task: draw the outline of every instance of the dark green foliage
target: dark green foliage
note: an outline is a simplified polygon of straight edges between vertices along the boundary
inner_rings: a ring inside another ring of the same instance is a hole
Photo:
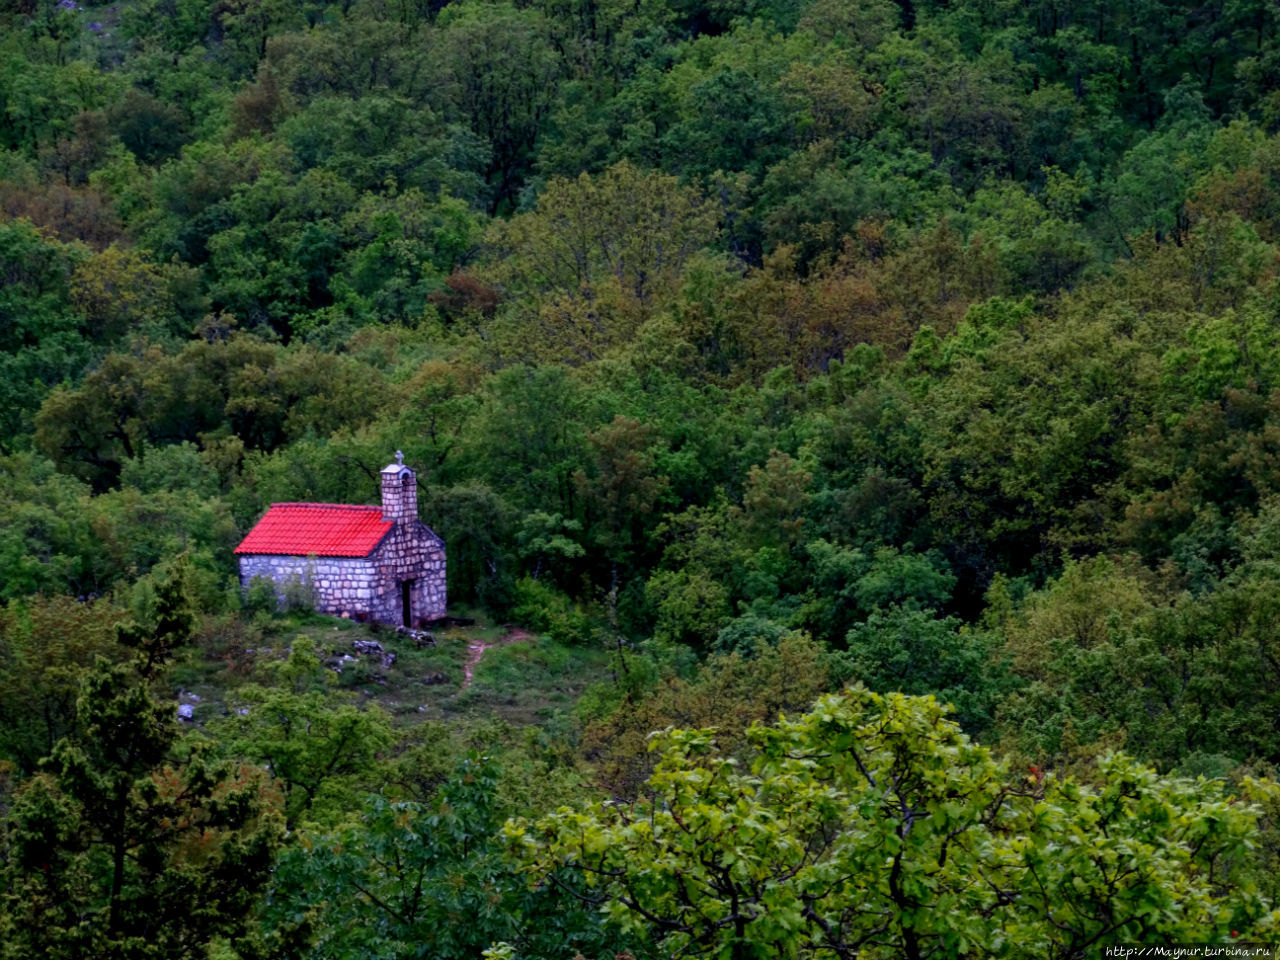
[[[500,830],[505,814],[498,802],[498,770],[491,759],[472,753],[460,759],[435,797],[424,802],[394,801],[374,794],[363,801],[359,822],[334,834],[308,835],[281,858],[264,915],[268,931],[283,938],[296,937],[299,926],[311,934],[311,946],[300,955],[310,957],[391,960],[422,956],[424,952],[441,959],[474,957],[497,940],[516,944],[522,956],[550,956],[567,949],[593,956],[616,941],[606,937],[597,912],[554,884],[534,889],[504,856]]]
[[[76,730],[76,705],[82,672],[101,657],[118,663],[127,653],[117,644],[117,623],[123,613],[106,601],[82,602],[62,596],[50,598],[35,597],[9,605],[0,616],[0,753],[27,775],[35,772],[41,760],[51,754],[56,744]]]
[[[1161,769],[1240,779],[1280,766],[1275,610],[1280,459],[1280,23],[1273,3],[710,0],[706,2],[148,0],[86,9],[0,1],[0,639],[0,813],[5,894],[0,947],[16,956],[474,956],[499,939],[496,957],[606,956],[626,946],[558,887],[526,888],[494,845],[502,797],[539,798],[594,782],[629,797],[652,768],[648,734],[671,724],[715,725],[734,751],[749,720],[771,721],[842,681],[949,700],[965,729],[1032,768],[997,789],[1036,793],[1055,766],[1097,780],[1094,757],[1116,746]],[[238,585],[233,547],[272,501],[377,502],[379,470],[397,448],[419,472],[421,517],[447,540],[450,613],[497,617],[481,645],[441,632],[437,648],[379,634],[421,677],[366,659],[333,676],[355,627],[306,614],[308,590]],[[480,759],[446,772],[491,707],[548,725],[503,741],[520,763],[502,780]],[[266,939],[245,940],[245,916],[270,865],[277,809],[295,840],[277,870]],[[192,742],[178,738],[160,693],[184,691]],[[1250,875],[1275,874],[1266,824]],[[571,717],[571,700],[603,670],[614,675]],[[804,955],[784,916],[768,940]],[[1240,787],[1271,811],[1273,791],[1261,781]]]
[[[62,716],[62,736],[42,763],[40,771],[13,794],[1,875],[0,928],[7,930],[0,951],[4,957],[202,957],[212,936],[239,938],[247,932],[247,917],[270,869],[280,838],[278,822],[269,809],[262,776],[256,771],[212,760],[205,743],[180,744],[174,702],[158,699],[150,683],[190,633],[191,617],[186,598],[182,563],[158,587],[154,625],[122,627],[118,634],[137,651],[134,665],[112,664],[100,656],[87,665],[83,639],[74,642],[45,674],[45,714],[58,709],[57,670],[80,670],[73,718]]]
[[[110,667],[102,661],[85,676],[77,704],[77,734],[58,743],[42,774],[27,782],[13,798],[5,875],[6,894],[0,907],[12,929],[1,949],[7,957],[201,957],[211,936],[243,936],[248,913],[269,872],[280,834],[273,818],[263,810],[262,779],[253,772],[213,762],[199,749],[175,764],[176,727],[173,704],[158,701],[127,667]]]
[[[333,676],[322,666],[308,637],[297,637],[287,659],[276,663],[271,686],[249,684],[237,690],[233,701],[234,713],[218,726],[220,738],[230,755],[261,765],[284,796],[284,812],[290,829],[302,821],[335,821],[350,804],[360,787],[372,779],[379,754],[392,742],[387,716],[376,708],[363,708],[355,698],[327,688]]]
[[[981,735],[990,727],[996,705],[1010,684],[1003,678],[1004,666],[995,659],[995,638],[990,632],[969,630],[955,618],[937,619],[925,611],[896,607],[874,611],[864,622],[851,629],[846,638],[847,649],[838,662],[850,680],[859,681],[876,691],[896,691],[917,695],[931,693],[954,706],[958,723],[971,733]]]

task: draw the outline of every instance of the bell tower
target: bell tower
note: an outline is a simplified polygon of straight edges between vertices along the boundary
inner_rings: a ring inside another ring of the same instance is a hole
[[[383,468],[380,475],[381,481],[382,516],[384,521],[400,522],[405,521],[414,521],[418,520],[416,477],[414,471],[404,465],[402,452],[396,450],[396,461]]]

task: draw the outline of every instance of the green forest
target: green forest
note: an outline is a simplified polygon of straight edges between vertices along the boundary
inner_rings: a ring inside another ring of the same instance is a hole
[[[1280,943],[1280,34],[1280,6],[1261,0],[240,0],[0,0],[0,960],[874,960],[973,957],[1092,959],[1113,945]],[[378,503],[378,472],[397,449],[417,472],[420,517],[447,541],[450,625],[424,639],[316,613],[308,583],[239,585],[234,549],[272,502]]]

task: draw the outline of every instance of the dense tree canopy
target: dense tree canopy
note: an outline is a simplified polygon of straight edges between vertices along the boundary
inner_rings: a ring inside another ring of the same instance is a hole
[[[677,731],[657,743],[662,758],[649,782],[652,800],[597,810],[562,810],[533,824],[508,824],[508,838],[532,871],[579,874],[588,894],[618,927],[659,935],[663,953],[734,958],[853,956],[921,958],[934,955],[1082,956],[1108,941],[1202,942],[1240,934],[1265,936],[1277,921],[1245,880],[1237,887],[1227,873],[1250,832],[1253,813],[1233,806],[1212,783],[1166,782],[1122,754],[1099,763],[1100,787],[1092,788],[1037,773],[1016,787],[986,750],[971,743],[932,698],[881,697],[854,686],[842,695],[821,698],[809,715],[749,732],[754,754],[748,772],[718,751],[713,731]]]
[[[0,956],[398,957],[670,956],[1079,955],[1107,942],[1271,936],[1277,887],[1280,658],[1274,631],[1280,559],[1280,13],[1262,0],[1009,3],[984,0],[526,0],[140,0],[118,3],[0,2],[0,891]],[[232,549],[272,501],[376,502],[379,470],[397,448],[418,471],[422,517],[447,541],[452,612],[482,621],[429,647],[307,613],[308,585],[242,590]],[[415,672],[349,656],[351,629],[411,662]]]

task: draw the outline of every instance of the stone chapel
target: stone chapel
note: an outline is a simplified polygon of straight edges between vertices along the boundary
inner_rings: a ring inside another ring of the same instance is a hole
[[[396,460],[381,471],[381,507],[311,503],[274,503],[236,549],[241,587],[246,589],[254,577],[265,576],[276,583],[278,595],[290,580],[311,584],[317,612],[411,628],[446,615],[446,562],[444,541],[418,519],[416,477],[397,450]]]

